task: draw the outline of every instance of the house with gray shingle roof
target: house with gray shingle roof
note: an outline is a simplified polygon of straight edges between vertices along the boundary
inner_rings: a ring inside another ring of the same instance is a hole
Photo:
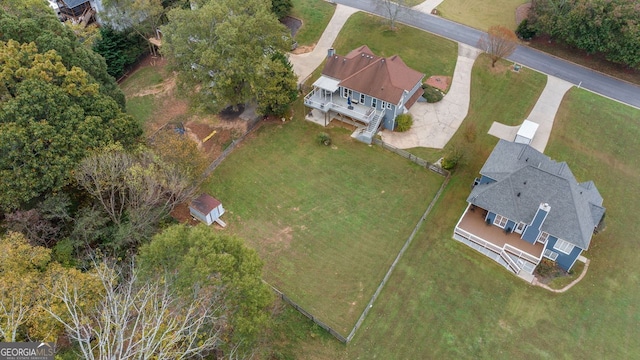
[[[320,113],[325,126],[334,118],[354,125],[359,129],[353,134],[356,138],[370,144],[372,138],[381,126],[392,131],[396,126],[396,116],[407,112],[423,93],[422,82],[425,75],[409,67],[396,55],[385,58],[376,55],[364,44],[345,56],[338,55],[330,48],[321,76],[313,85],[313,90],[305,97],[304,104],[315,112]]]
[[[515,274],[531,274],[543,258],[553,260],[566,271],[570,270],[582,252],[588,249],[593,235],[604,217],[603,199],[592,181],[579,183],[565,162],[556,162],[528,145],[500,140],[480,171],[481,177],[477,179],[467,200],[468,206],[456,226],[453,237],[491,258]]]

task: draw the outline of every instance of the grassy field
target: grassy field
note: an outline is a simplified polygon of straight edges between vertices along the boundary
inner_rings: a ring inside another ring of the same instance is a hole
[[[469,184],[481,163],[468,165],[456,173],[431,216],[425,229],[412,245],[360,332],[346,350],[308,335],[300,359],[315,351],[329,353],[325,359],[386,358],[539,359],[631,359],[640,356],[640,290],[639,286],[640,263],[637,215],[640,211],[640,126],[640,111],[575,88],[567,93],[556,118],[546,154],[557,160],[567,161],[579,181],[593,179],[603,196],[607,208],[606,229],[594,238],[586,256],[592,260],[587,276],[567,293],[556,294],[528,285],[470,248],[451,240],[452,229],[465,204],[464,199],[469,190]],[[473,78],[472,109],[480,111],[477,82],[479,70],[476,65]],[[473,147],[496,142],[489,135],[479,132]],[[483,107],[496,106],[495,101]],[[508,120],[500,115],[499,122]]]
[[[547,304],[544,297],[532,305],[533,313],[529,312],[528,298],[534,294],[554,297],[539,289],[530,287],[490,260],[451,239],[453,227],[464,209],[471,182],[498,139],[486,133],[493,121],[514,124],[524,119],[535,103],[545,84],[546,77],[532,71],[517,73],[491,70],[487,56],[480,56],[473,68],[470,111],[461,128],[451,141],[467,149],[467,158],[464,165],[456,171],[438,204],[394,273],[353,342],[345,348],[331,343],[322,337],[309,336],[304,340],[296,339],[299,349],[298,358],[335,359],[361,359],[374,357],[384,359],[463,358],[501,358],[494,345],[506,343],[511,344],[511,332],[523,330],[521,342],[513,341],[513,346],[527,347],[525,334],[530,322],[536,322],[536,316],[545,314],[539,310]],[[471,141],[465,127],[475,123],[475,139]],[[300,319],[299,326],[304,329],[306,325]],[[433,156],[435,152],[424,152]]]
[[[325,1],[311,0],[292,0],[293,6],[291,15],[303,21],[303,24],[296,35],[295,38],[299,45],[310,45],[316,43],[321,36],[334,13],[335,9],[335,5]]]
[[[436,8],[441,12],[441,16],[447,19],[467,25],[485,31],[491,26],[498,25],[502,25],[511,29],[515,30],[517,26],[515,18],[516,8],[529,1],[526,0],[495,0],[487,1],[465,0],[446,0]]]
[[[296,119],[286,124],[266,124],[214,172],[206,190],[221,200],[228,212],[224,219],[229,225],[229,231],[240,236],[258,250],[265,263],[265,280],[280,289],[306,309],[344,335],[348,334],[393,260],[444,179],[378,147],[365,145],[350,138],[351,131],[343,128],[324,129],[333,137],[333,147],[319,145],[315,138],[323,129],[312,123]]]
[[[426,74],[427,77],[433,75],[441,75],[452,76],[457,58],[457,47],[456,43],[404,25],[399,25],[397,31],[391,31],[385,19],[380,17],[358,12],[349,18],[339,34],[334,44],[337,53],[345,55],[352,50],[362,45],[366,45],[377,55],[386,57],[398,54],[408,66]]]

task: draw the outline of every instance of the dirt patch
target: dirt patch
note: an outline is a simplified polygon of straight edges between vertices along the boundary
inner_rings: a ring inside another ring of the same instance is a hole
[[[189,209],[188,204],[184,203],[176,206],[169,215],[181,223],[183,223],[194,226],[200,223],[199,221],[193,218],[190,213]]]
[[[286,16],[282,19],[280,19],[280,22],[286,26],[291,32],[292,39],[295,36],[302,25],[302,21],[301,20],[294,17],[288,16]]]
[[[306,53],[311,52],[313,51],[316,45],[314,42],[314,44],[307,46],[299,46],[290,53],[297,54],[302,54]]]
[[[520,24],[523,20],[527,18],[532,5],[532,3],[526,3],[517,7],[515,15],[516,21],[516,26]]]
[[[439,89],[442,91],[446,92],[448,89],[450,85],[451,81],[451,77],[447,76],[439,76],[435,75],[437,76],[432,76],[427,79],[426,84]]]
[[[489,65],[490,72],[493,74],[504,74],[504,73],[512,68],[510,65],[506,65],[500,61],[499,61],[497,62],[496,62],[495,66],[492,67]]]

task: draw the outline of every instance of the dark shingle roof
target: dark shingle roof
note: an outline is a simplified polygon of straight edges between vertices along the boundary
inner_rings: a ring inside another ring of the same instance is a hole
[[[220,201],[207,194],[201,194],[200,196],[192,201],[190,207],[205,215],[209,213],[214,209],[222,203]]]
[[[550,212],[542,226],[541,230],[567,241],[585,250],[588,248],[594,229],[604,214],[605,209],[601,206],[603,200],[592,181],[579,184],[565,162],[558,163],[528,145],[500,140],[479,173],[496,181],[488,184],[476,185],[468,198],[468,202],[501,215],[518,222],[531,223],[538,208],[541,203],[548,203],[551,208]]]
[[[412,90],[416,84],[422,80],[424,74],[410,68],[405,64],[399,56],[395,55],[388,58],[382,58],[373,54],[367,46],[363,45],[345,56],[335,55],[328,58],[321,74],[340,80],[340,85],[348,88],[394,104],[398,104],[404,92]]]

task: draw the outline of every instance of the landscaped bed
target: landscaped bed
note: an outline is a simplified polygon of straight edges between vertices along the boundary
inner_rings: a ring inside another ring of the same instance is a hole
[[[259,251],[265,264],[264,279],[278,288],[312,314],[345,336],[348,334],[397,254],[445,178],[437,175],[379,147],[365,145],[350,138],[350,132],[342,128],[324,129],[314,124],[297,119],[287,123],[266,123],[258,130],[254,138],[246,140],[212,175],[206,191],[221,200],[227,210],[225,217],[229,231],[240,236]],[[320,145],[316,136],[324,131],[332,137],[332,146]]]

